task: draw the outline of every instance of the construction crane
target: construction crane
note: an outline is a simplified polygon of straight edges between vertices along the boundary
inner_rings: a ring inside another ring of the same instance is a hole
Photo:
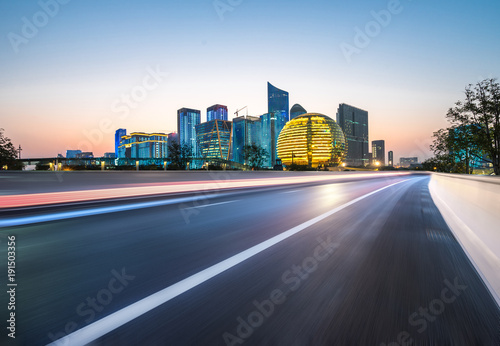
[[[236,118],[237,117],[239,116],[239,112],[243,110],[249,106],[246,106],[236,111],[234,114],[236,114]]]

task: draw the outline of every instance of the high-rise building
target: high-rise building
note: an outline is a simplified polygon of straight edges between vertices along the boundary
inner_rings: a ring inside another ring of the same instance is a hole
[[[389,151],[388,154],[388,165],[389,167],[393,167],[394,165],[393,151]]]
[[[340,104],[337,113],[337,122],[345,134],[347,141],[347,151],[346,162],[348,165],[359,166],[363,166],[368,164],[370,159],[369,155],[368,134],[368,112],[364,110],[345,104]]]
[[[277,142],[279,134],[289,120],[289,96],[288,92],[279,89],[275,87],[268,82],[268,113],[261,116],[262,128],[262,145],[267,151],[269,155],[269,159],[266,166],[271,167],[276,166],[277,152]]]
[[[214,159],[231,160],[231,142],[232,122],[228,121],[215,119],[215,120],[210,121],[196,125],[197,145],[199,155],[198,156],[204,159]]]
[[[246,117],[242,116],[233,119],[233,123],[232,158],[233,161],[243,164],[246,164],[243,153],[243,147],[254,144],[261,146],[261,137],[262,133],[261,126],[261,119],[258,117],[248,116]]]
[[[223,120],[227,121],[228,119],[228,111],[227,106],[217,104],[207,108],[207,122],[218,119],[219,120]]]
[[[383,166],[385,166],[385,141],[383,140],[374,140],[376,141],[372,141],[372,153],[373,159],[376,165],[377,164]]]
[[[168,138],[167,134],[161,133],[156,133],[150,134],[139,132],[134,132],[129,135],[123,136],[119,147],[119,153],[118,158],[147,159],[168,158]]]
[[[118,153],[121,140],[121,138],[127,134],[127,130],[125,129],[121,129],[121,128],[115,131],[115,156],[118,157],[119,157]]]
[[[290,120],[294,119],[296,117],[307,113],[307,111],[299,104],[295,104],[290,110]]]
[[[190,146],[192,150],[194,156],[196,157],[198,153],[196,142],[196,133],[195,126],[201,123],[201,111],[187,108],[182,108],[177,111],[178,116],[177,121],[179,139],[179,143],[182,145],[186,144]]]

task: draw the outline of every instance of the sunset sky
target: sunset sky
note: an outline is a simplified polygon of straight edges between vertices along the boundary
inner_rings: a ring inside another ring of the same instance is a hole
[[[430,156],[428,148],[433,132],[447,125],[445,117],[447,109],[460,99],[467,84],[500,76],[500,1],[441,1],[419,0],[364,1],[312,0],[307,1],[231,0],[155,0],[135,1],[59,0],[23,1],[5,0],[0,3],[0,117],[0,126],[16,146],[22,144],[24,157],[51,157],[70,149],[92,151],[97,156],[114,151],[114,130],[125,127],[129,132],[176,132],[176,110],[185,106],[202,110],[202,121],[206,121],[206,108],[216,103],[228,105],[231,118],[236,109],[248,106],[248,115],[261,115],[267,111],[266,86],[267,81],[290,93],[290,106],[299,102],[307,111],[323,113],[335,119],[338,103],[346,103],[369,111],[370,140],[386,140],[386,151],[393,150],[397,162],[401,156],[417,156],[422,160]]]

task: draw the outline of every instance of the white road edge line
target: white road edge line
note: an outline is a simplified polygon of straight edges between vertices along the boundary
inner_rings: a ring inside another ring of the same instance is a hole
[[[126,307],[49,344],[49,346],[70,345],[85,345],[92,342],[127,323],[199,285],[269,248],[319,222],[332,215],[370,196],[401,183],[409,181],[409,178],[371,192],[355,199],[331,210],[252,247],[193,275]]]

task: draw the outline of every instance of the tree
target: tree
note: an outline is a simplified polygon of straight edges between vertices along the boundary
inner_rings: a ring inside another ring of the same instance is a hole
[[[447,154],[439,154],[434,157],[427,160],[422,163],[423,169],[429,171],[443,172],[450,173],[465,173],[465,165],[461,162],[457,162],[455,158],[451,155]]]
[[[453,108],[449,109],[446,117],[455,128],[462,128],[466,127],[470,131],[470,135],[473,139],[474,143],[485,153],[491,162],[496,175],[500,175],[500,85],[496,79],[486,79],[474,85],[471,84],[466,87],[464,101],[458,101]]]
[[[267,152],[264,148],[260,146],[255,144],[245,145],[243,148],[243,155],[244,159],[252,169],[257,169],[262,167],[265,161],[269,156]]]
[[[185,143],[181,144],[177,143],[178,142],[174,142],[168,146],[168,157],[174,169],[181,169],[185,170],[187,168],[187,164],[193,156],[193,151],[191,146]]]
[[[473,125],[461,126],[454,126],[445,129],[441,129],[433,133],[434,140],[431,148],[436,155],[436,159],[442,161],[443,165],[437,166],[445,166],[447,171],[458,173],[472,174],[475,163],[481,161],[484,153],[480,145]],[[457,163],[453,165],[450,161]]]
[[[0,169],[7,165],[7,169],[22,169],[23,164],[17,161],[18,153],[10,139],[4,136],[4,129],[0,129]]]

